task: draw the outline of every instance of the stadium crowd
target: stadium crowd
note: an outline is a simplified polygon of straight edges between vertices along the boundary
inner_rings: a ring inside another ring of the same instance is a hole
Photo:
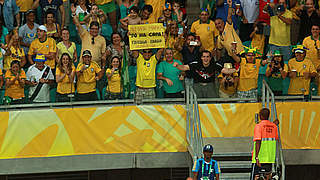
[[[247,98],[257,98],[259,82],[265,78],[276,95],[300,95],[319,94],[320,56],[320,19],[319,0],[203,0],[198,20],[189,23],[186,10],[187,2],[179,0],[30,0],[0,0],[0,87],[4,90],[3,103],[12,104],[48,102],[64,102],[73,99],[77,101],[134,98],[139,105],[143,99],[154,98],[175,98],[184,97],[184,89],[186,85],[192,86],[199,98],[228,98],[232,97]],[[164,29],[165,48],[155,49],[130,50],[129,26],[162,22]]]

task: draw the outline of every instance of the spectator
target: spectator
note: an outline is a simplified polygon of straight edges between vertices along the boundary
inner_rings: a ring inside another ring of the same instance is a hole
[[[260,65],[264,65],[268,63],[266,62],[268,61],[257,58],[257,54],[260,53],[255,49],[257,48],[245,48],[245,57],[243,58],[235,55],[235,53],[232,57],[236,60],[236,62],[240,63],[240,69],[239,82],[237,94],[238,98],[257,98],[258,77],[258,76]]]
[[[83,61],[78,64],[76,71],[78,81],[77,84],[77,89],[76,100],[79,101],[93,101],[97,100],[96,87],[96,81],[100,80],[102,77],[104,73],[103,71],[98,64],[94,61],[92,61],[92,56],[90,50],[84,50],[82,54],[82,57]]]
[[[138,7],[138,4],[139,0],[117,0],[117,3],[119,7],[120,13],[120,19],[122,19],[128,16],[128,12],[130,13],[129,9],[130,9],[134,6]]]
[[[0,18],[1,22],[4,22],[4,24],[10,33],[14,28],[15,27],[19,27],[20,25],[20,16],[19,12],[20,10],[18,6],[16,4],[16,0],[0,0]],[[15,23],[16,21],[16,25]]]
[[[183,13],[180,8],[180,3],[176,0],[172,2],[173,11],[172,12],[172,20],[176,21],[176,22],[178,26],[178,34],[182,34],[184,31],[185,24],[183,20]]]
[[[39,26],[38,24],[34,23],[35,19],[35,12],[32,10],[30,10],[26,12],[26,24],[25,24],[19,28],[20,45],[21,45],[24,50],[24,52],[27,56],[29,49],[29,48],[33,40],[34,41],[36,38],[37,30]]]
[[[161,57],[163,50],[163,49],[158,50],[156,54],[152,56],[152,50],[150,49],[144,49],[141,54],[137,51],[133,51],[133,57],[136,59],[137,63],[137,72],[136,83],[137,89],[136,87],[135,101],[138,105],[142,103],[142,99],[151,99],[155,98],[155,93],[154,89],[156,86],[156,78],[155,80],[156,74],[156,65],[158,61]]]
[[[315,8],[313,0],[306,0],[306,4],[301,6],[301,7],[297,13],[297,14],[300,18],[300,29],[298,38],[298,42],[302,42],[304,38],[311,35],[310,29],[311,29],[313,24],[319,24],[320,22],[320,17],[318,14],[316,9]]]
[[[303,40],[303,45],[308,49],[309,49],[306,53],[306,58],[311,60],[313,64],[317,71],[318,72],[320,72],[320,26],[318,23],[317,25],[313,25],[311,28],[311,35],[307,37]]]
[[[75,15],[75,10],[76,10],[74,6],[71,7],[71,8],[73,19],[75,24],[78,29],[80,37],[82,41],[82,55],[84,50],[89,50],[92,54],[91,58],[93,58],[91,60],[95,62],[103,69],[105,68],[106,63],[106,59],[104,55],[106,50],[106,42],[104,38],[98,34],[100,25],[99,24],[99,23],[95,21],[91,22],[89,28],[89,32],[84,29],[79,22],[78,18]],[[82,57],[80,60],[82,61]]]
[[[4,58],[6,51],[3,49],[7,48],[4,46],[6,45],[0,44],[0,67],[1,71],[3,68]],[[0,87],[1,89],[1,85]]]
[[[84,22],[84,17],[85,17],[90,13],[89,8],[89,4],[88,0],[78,0],[77,3],[76,10],[75,12],[77,17],[79,17],[79,21],[81,25],[82,25],[84,29],[88,29],[88,27],[85,21]]]
[[[52,11],[48,10],[46,14],[45,21],[44,19],[45,24],[44,24],[47,29],[47,36],[52,38],[56,40],[58,42],[60,39],[61,32],[60,34],[60,28],[59,24],[55,23],[56,21],[56,19],[54,17],[54,13]]]
[[[8,34],[9,34],[9,31],[8,30],[3,23],[3,18],[2,20],[0,15],[0,43],[5,44],[7,44],[9,42],[10,38]]]
[[[26,23],[26,13],[30,10],[32,9],[33,1],[34,0],[16,0],[16,4],[19,8],[20,10],[19,14],[20,12],[20,22],[21,24],[19,25],[22,25]]]
[[[144,1],[146,5],[150,5],[154,8],[153,9],[151,12],[150,18],[148,18],[150,22],[148,23],[153,23],[157,22],[158,18],[161,16],[162,12],[162,8],[163,8],[165,4],[165,0],[144,0]]]
[[[108,15],[109,21],[111,26],[113,30],[113,32],[116,32],[117,30],[117,23],[116,25],[117,20],[116,7],[114,0],[91,0],[91,3],[93,3],[97,4],[99,9],[100,9],[105,13],[103,14]]]
[[[226,23],[224,23],[223,19],[219,18],[218,17],[215,21],[216,28],[218,29],[219,34],[217,42],[217,59],[220,60],[221,67],[222,69],[224,63],[230,63],[234,64],[235,62],[233,58],[232,59],[232,54],[238,54],[243,51],[243,46],[241,41],[234,28],[233,29],[233,24],[231,16],[232,16],[232,8],[228,8],[228,14]],[[232,7],[232,1],[228,0],[229,7]],[[223,49],[225,49],[226,50],[224,54],[223,53]],[[236,52],[232,52],[233,49]],[[222,55],[224,57],[221,59]]]
[[[54,17],[61,26],[62,27],[66,26],[65,25],[65,11],[63,5],[63,1],[61,0],[50,0],[52,1],[46,0],[34,0],[34,2],[32,6],[32,9],[35,9],[39,7],[40,6],[42,13],[41,13],[39,18],[40,20],[40,24],[44,24],[44,18],[41,16],[46,14],[48,10],[52,11],[54,13]],[[62,17],[58,17],[58,11],[60,12],[60,16]]]
[[[219,97],[222,98],[235,98],[236,96],[236,92],[239,80],[239,77],[237,72],[229,73],[225,73],[221,72],[218,76],[219,84],[220,84],[219,91]],[[226,63],[225,62],[224,67],[226,70],[231,70],[233,67],[231,63]]]
[[[285,7],[287,7],[286,0],[279,0],[279,4],[276,6],[275,4],[271,3],[267,6],[268,8],[268,12],[270,15],[270,29],[271,27],[269,43],[270,45],[270,49],[273,53],[276,49],[282,52],[284,56],[284,61],[288,61],[290,57],[291,53],[290,29],[291,28],[292,18],[292,12]],[[273,13],[275,10],[276,14]]]
[[[266,180],[270,180],[271,178],[272,166],[274,162],[275,164],[276,158],[276,140],[278,140],[278,130],[276,124],[268,120],[270,115],[270,110],[266,108],[262,108],[259,113],[259,117],[261,121],[257,124],[255,125],[254,132],[254,148],[252,156],[253,170],[253,175],[255,180],[259,180],[259,174],[262,173],[267,175]],[[252,179],[254,178],[249,178]]]
[[[119,99],[123,98],[122,97],[122,93],[121,76],[121,61],[119,57],[117,56],[112,56],[111,61],[110,68],[107,69],[106,74],[108,80],[108,84],[106,90],[106,95],[105,93],[106,99],[112,100]]]
[[[15,60],[19,61],[19,66],[23,68],[26,63],[26,58],[23,50],[20,45],[18,33],[15,33],[12,37],[11,35],[11,39],[8,45],[7,51],[5,55],[5,61],[4,68],[5,70],[9,70],[11,66],[12,61],[16,61]]]
[[[37,38],[33,41],[32,42],[29,48],[28,55],[28,59],[30,64],[33,65],[34,63],[32,59],[36,54],[43,54],[46,58],[46,65],[48,65],[52,71],[53,70],[55,69],[56,45],[55,40],[49,37],[47,37],[47,28],[43,25],[42,25],[38,27],[37,32]]]
[[[219,176],[221,172],[220,169],[218,162],[212,158],[213,153],[213,149],[212,145],[208,144],[203,147],[203,153],[204,157],[202,159],[202,157],[198,159],[197,160],[193,166],[192,171],[194,176],[193,180],[205,180],[203,179],[211,180],[215,180],[213,179],[219,180]]]
[[[182,45],[183,43],[184,42],[180,41],[184,39],[184,34],[182,34],[178,35],[178,27],[176,21],[172,21],[167,28],[165,33],[165,37],[166,41],[165,43],[167,48],[172,48],[173,50],[174,55],[174,59],[176,59],[182,61],[182,56],[180,52],[176,49],[175,48],[175,44],[179,43],[180,44]]]
[[[156,21],[151,18],[150,17],[150,16],[153,12],[153,6],[152,6],[148,4],[144,5],[140,12],[140,16],[142,21],[142,24],[150,24],[156,22]]]
[[[171,5],[170,3],[166,3],[163,9],[163,11],[162,15],[158,18],[158,22],[160,23],[164,23],[163,24],[166,29],[168,26],[172,21],[172,12]]]
[[[191,33],[192,34],[188,34],[185,42],[183,46],[181,46],[181,43],[177,41],[175,44],[175,49],[177,49],[182,54],[183,58],[183,63],[184,65],[188,65],[195,62],[199,61],[199,57],[200,51],[203,51],[200,41],[197,39],[196,39],[195,35]],[[193,76],[191,71],[186,71],[186,76],[185,81],[186,85],[193,86]]]
[[[184,78],[183,74],[181,74],[181,71],[174,67],[174,63],[179,63],[177,64],[182,65],[181,61],[174,59],[173,58],[173,50],[171,49],[166,49],[165,52],[165,61],[161,62],[157,70],[157,78],[164,81],[163,85],[164,85],[165,98],[183,98],[182,90],[183,92],[183,86],[182,81]]]
[[[274,94],[274,95],[278,96],[282,95],[283,85],[283,79],[286,78],[288,70],[288,68],[287,64],[284,63],[283,56],[280,51],[276,50],[273,54],[273,56],[271,61],[268,66],[265,74],[267,78],[268,85],[269,85]]]
[[[191,63],[188,65],[179,65],[178,63],[174,63],[174,67],[175,66],[180,70],[184,71],[191,70],[194,76],[194,85],[193,87],[196,93],[198,98],[216,98],[218,97],[217,88],[215,84],[215,76],[217,73],[219,67],[212,61],[212,56],[210,51],[205,50],[201,52],[201,62],[197,62]]]
[[[75,75],[75,67],[73,66],[72,59],[68,53],[62,53],[60,60],[59,60],[56,72],[56,83],[58,84],[57,87],[56,98],[57,102],[65,102],[70,101],[70,96],[71,98],[75,91],[74,83]]]
[[[103,10],[99,9],[98,5],[94,4],[91,7],[90,13],[85,16],[83,20],[84,21],[85,21],[88,27],[90,25],[90,23],[95,21],[99,23],[99,27],[101,28],[102,26],[106,21],[106,15],[105,15]]]
[[[20,63],[21,62],[17,60],[13,60],[10,65],[10,70],[6,71],[5,76],[6,81],[5,86],[5,96],[7,96],[10,100],[10,104],[19,104],[24,103],[24,88],[26,77],[26,75],[23,69],[21,69]]]
[[[257,48],[261,54],[264,54],[265,42],[265,38],[266,38],[263,32],[264,27],[263,23],[259,21],[255,24],[254,25],[254,29],[252,33],[250,35],[251,40],[252,38],[251,42],[251,46]]]
[[[126,17],[122,19],[120,19],[121,27],[120,31],[122,36],[125,37],[127,37],[126,40],[128,37],[128,34],[127,36],[128,30],[128,25],[135,25],[142,24],[141,18],[138,16],[139,12],[139,8],[136,6],[132,6],[134,7],[131,7],[129,11],[130,11],[130,14]]]
[[[315,68],[310,59],[305,58],[307,50],[305,46],[301,45],[297,45],[293,50],[295,57],[289,60],[288,65],[290,81],[288,92],[289,95],[309,95],[310,82],[311,78],[315,78],[317,74]]]
[[[235,6],[235,4],[240,4],[240,2],[239,0],[235,0],[235,3],[232,3],[232,0],[217,0],[216,11],[216,18],[218,19],[222,19],[224,23],[225,22],[227,21],[229,12],[229,7],[231,11],[231,17],[232,25],[235,30],[238,30],[239,28],[238,23],[238,14],[236,14],[234,10]],[[228,4],[230,3],[231,5]]]
[[[238,4],[236,4],[236,14],[240,14],[242,17],[242,22],[240,22],[240,30],[239,35],[242,42],[248,41],[251,39],[250,36],[254,29],[254,24],[256,21],[258,17],[259,13],[259,0],[253,0],[255,1],[247,0],[240,0],[240,3]],[[241,5],[242,11],[240,9],[240,5],[241,3]]]
[[[77,51],[75,43],[70,41],[70,34],[68,29],[64,28],[61,31],[61,33],[62,41],[57,44],[57,51],[56,53],[57,57],[55,57],[59,60],[61,59],[61,55],[64,53],[66,53],[70,56],[72,61],[75,63],[76,63],[78,58],[77,57]],[[58,64],[60,63],[58,60]]]
[[[215,48],[215,37],[218,36],[218,31],[213,21],[209,20],[209,12],[205,10],[202,10],[200,14],[200,19],[192,23],[191,29],[190,31],[200,37],[200,40],[204,49],[212,52]]]
[[[28,69],[27,74],[26,73],[27,78],[26,85],[27,83],[30,87],[29,92],[29,100],[31,103],[34,102],[38,103],[43,102],[49,102],[50,100],[50,92],[49,94],[50,85],[53,84],[54,80],[54,76],[50,67],[50,66],[45,65],[46,57],[46,56],[41,54],[37,54],[34,59],[35,64],[31,65]]]
[[[117,32],[115,32],[111,34],[111,44],[107,46],[105,55],[108,59],[108,65],[112,64],[111,63],[111,59],[113,56],[122,57],[124,56],[124,53],[126,53],[126,57],[130,57],[131,53],[131,52],[127,50],[129,50],[129,46],[125,45],[125,44],[122,39],[121,35]]]

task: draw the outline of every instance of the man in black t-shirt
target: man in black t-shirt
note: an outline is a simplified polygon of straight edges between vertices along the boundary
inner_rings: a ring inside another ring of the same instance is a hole
[[[218,96],[217,89],[215,84],[215,80],[216,74],[218,67],[215,63],[211,62],[212,60],[212,56],[210,51],[201,51],[201,62],[194,62],[187,65],[179,65],[178,63],[174,63],[174,66],[178,68],[180,70],[185,71],[189,70],[192,72],[194,81],[194,85],[193,87],[196,93],[198,98],[217,98]]]

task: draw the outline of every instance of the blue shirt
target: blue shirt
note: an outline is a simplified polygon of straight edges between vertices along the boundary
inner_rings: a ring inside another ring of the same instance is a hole
[[[225,23],[227,19],[229,4],[228,6],[227,0],[224,0],[224,4],[221,6],[217,6],[216,10],[217,14],[216,17],[218,18],[222,18]],[[234,28],[236,30],[238,29],[237,24],[238,26],[238,16],[236,15],[232,15],[232,19]],[[235,3],[240,4],[240,0],[236,0],[236,2],[232,4],[232,6],[235,10]]]
[[[8,31],[10,31],[14,29],[14,23],[15,15],[17,15],[19,13],[20,9],[16,4],[16,1],[14,0],[5,0],[3,6],[3,11],[1,12],[0,12],[3,17],[5,26],[7,27]],[[1,8],[0,10],[1,11]]]
[[[208,177],[210,180],[214,180],[216,174],[220,174],[220,168],[218,162],[213,159],[211,159],[210,163],[205,162],[204,159],[205,158],[199,158],[193,166],[192,172],[197,172],[197,179],[200,180],[200,178],[204,177]],[[210,175],[209,173],[210,171]]]

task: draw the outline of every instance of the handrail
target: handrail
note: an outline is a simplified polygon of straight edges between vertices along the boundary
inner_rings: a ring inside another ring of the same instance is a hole
[[[267,107],[271,109],[271,116],[270,121],[272,122],[277,119],[278,119],[277,115],[277,111],[275,102],[275,98],[274,94],[269,86],[265,80],[263,80],[262,93],[262,105],[263,107]],[[280,167],[279,163],[281,163],[281,180],[285,180],[285,166],[283,154],[282,147],[279,125],[277,125],[278,133],[279,140],[277,141],[276,158],[276,168]],[[277,169],[274,170],[277,171]],[[280,160],[279,158],[280,155]],[[271,99],[271,103],[270,101]]]
[[[188,84],[186,87],[186,99],[187,117],[186,128],[187,142],[193,153],[193,160],[195,160],[198,158],[202,156],[203,139],[202,135],[200,118],[199,116],[199,112],[197,98],[196,94],[192,87],[191,88]]]

